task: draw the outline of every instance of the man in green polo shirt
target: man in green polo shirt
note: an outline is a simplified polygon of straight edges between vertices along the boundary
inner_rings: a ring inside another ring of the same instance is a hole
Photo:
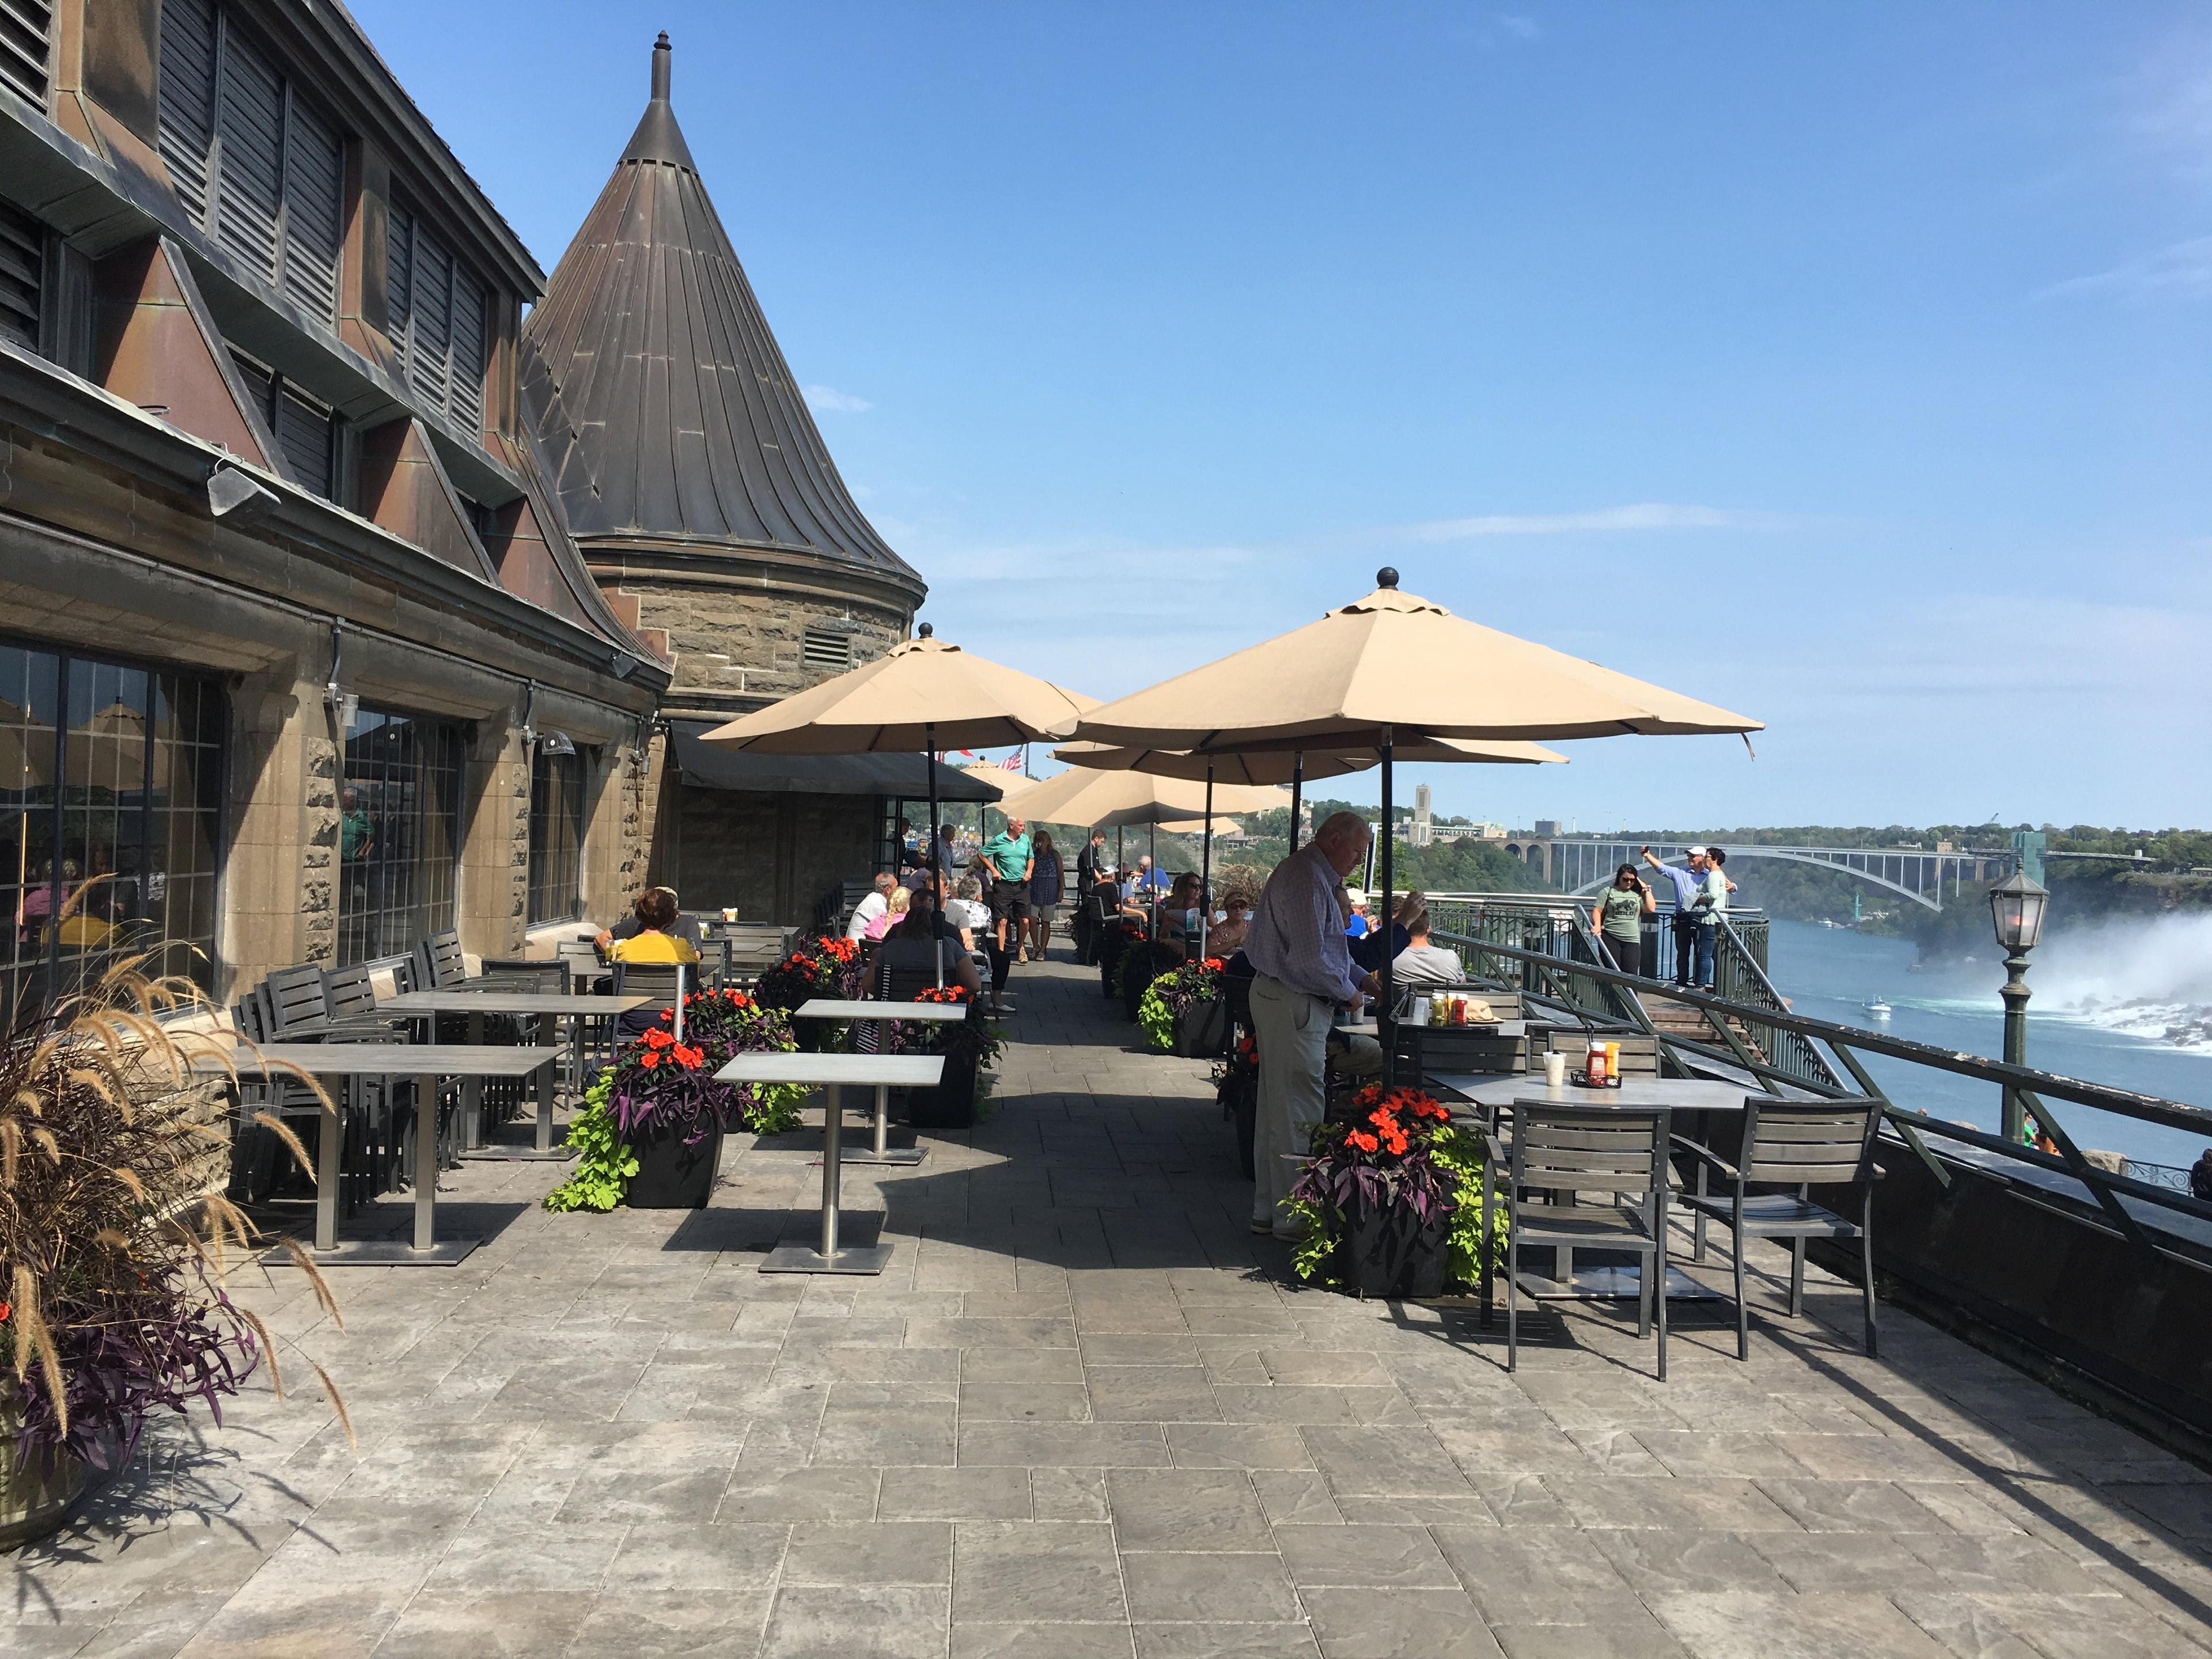
[[[1025,922],[1029,914],[1029,884],[1033,870],[1032,842],[1024,819],[1009,817],[1004,829],[982,844],[979,854],[994,877],[989,895],[997,945],[1001,953],[1008,950],[1007,933],[1009,924]]]

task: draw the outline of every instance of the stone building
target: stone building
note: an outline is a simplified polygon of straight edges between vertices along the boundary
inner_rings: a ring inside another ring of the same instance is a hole
[[[475,952],[516,954],[552,923],[615,912],[643,877],[656,799],[652,723],[672,676],[638,626],[684,635],[680,619],[643,619],[624,586],[684,565],[679,535],[657,552],[605,552],[614,599],[604,598],[561,512],[590,443],[550,452],[520,415],[519,318],[544,287],[538,267],[339,6],[237,0],[9,0],[0,26],[0,1015],[124,950],[167,941],[164,960],[225,998],[276,965],[377,959],[451,925]],[[821,608],[872,639],[895,636],[919,583],[866,538],[855,512],[836,526],[854,545],[844,586],[814,559]],[[805,641],[762,662],[780,686],[797,670]],[[782,441],[811,453],[827,469],[803,410]],[[787,513],[762,536],[763,562],[795,522]]]
[[[798,766],[711,753],[696,742],[704,731],[877,656],[906,636],[926,586],[871,527],[840,477],[710,199],[671,105],[672,49],[665,33],[653,50],[649,100],[630,140],[532,313],[520,342],[521,399],[571,528],[616,614],[671,659],[674,674],[663,706],[672,738],[653,861],[655,879],[680,890],[687,905],[735,905],[746,915],[802,924],[840,881],[885,862],[903,796],[924,795],[920,757],[867,757],[843,766]],[[969,799],[955,773],[939,773],[945,799]]]

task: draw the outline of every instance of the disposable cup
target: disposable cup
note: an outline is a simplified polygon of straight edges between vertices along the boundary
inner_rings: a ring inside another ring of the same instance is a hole
[[[1555,1089],[1563,1086],[1565,1079],[1565,1054],[1554,1051],[1544,1055],[1544,1072],[1547,1086]]]

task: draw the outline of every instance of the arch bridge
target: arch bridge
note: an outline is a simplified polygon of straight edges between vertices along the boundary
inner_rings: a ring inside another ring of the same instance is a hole
[[[1764,859],[1838,869],[1869,886],[1890,891],[1935,912],[1944,908],[1946,882],[1954,899],[1964,885],[2001,879],[2014,868],[2016,856],[2008,850],[1972,849],[1938,851],[1903,848],[1847,848],[1628,840],[1620,838],[1574,836],[1508,838],[1505,850],[1521,858],[1553,886],[1573,896],[1592,894],[1608,882],[1622,862],[1641,863],[1639,851],[1647,845],[1662,861],[1679,862],[1691,844],[1718,846],[1732,866],[1739,860]]]

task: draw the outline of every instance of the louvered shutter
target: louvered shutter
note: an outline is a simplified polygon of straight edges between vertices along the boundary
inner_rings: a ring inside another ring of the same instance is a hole
[[[450,387],[452,260],[441,246],[416,225],[412,240],[414,255],[410,274],[411,332],[407,364],[410,382],[416,392],[433,406],[443,411],[447,407]]]
[[[386,282],[388,332],[404,373],[408,357],[408,338],[411,310],[412,217],[395,203],[389,209],[387,222],[387,265]]]
[[[44,234],[40,222],[0,202],[0,336],[34,350],[40,348],[40,334]]]
[[[220,63],[216,127],[220,149],[214,230],[218,245],[257,274],[273,283],[279,279],[279,217],[283,181],[284,89],[283,82],[259,53],[234,29],[226,29]]]
[[[234,350],[231,355],[234,365],[244,381],[255,408],[264,422],[272,420],[275,378],[273,372],[253,360]]]
[[[12,88],[42,110],[47,106],[52,6],[45,0],[0,0],[0,83]]]
[[[311,315],[325,322],[336,320],[343,210],[343,148],[339,134],[295,95],[289,99],[284,149],[283,286],[286,295]]]
[[[161,5],[158,109],[158,150],[178,197],[197,223],[206,221],[216,105],[216,19],[210,0],[164,0]]]
[[[302,486],[326,500],[331,494],[333,424],[331,410],[287,384],[283,386],[276,401],[275,434],[293,473]]]
[[[485,291],[458,261],[453,264],[451,333],[450,408],[457,423],[471,435],[481,430],[484,359]]]

